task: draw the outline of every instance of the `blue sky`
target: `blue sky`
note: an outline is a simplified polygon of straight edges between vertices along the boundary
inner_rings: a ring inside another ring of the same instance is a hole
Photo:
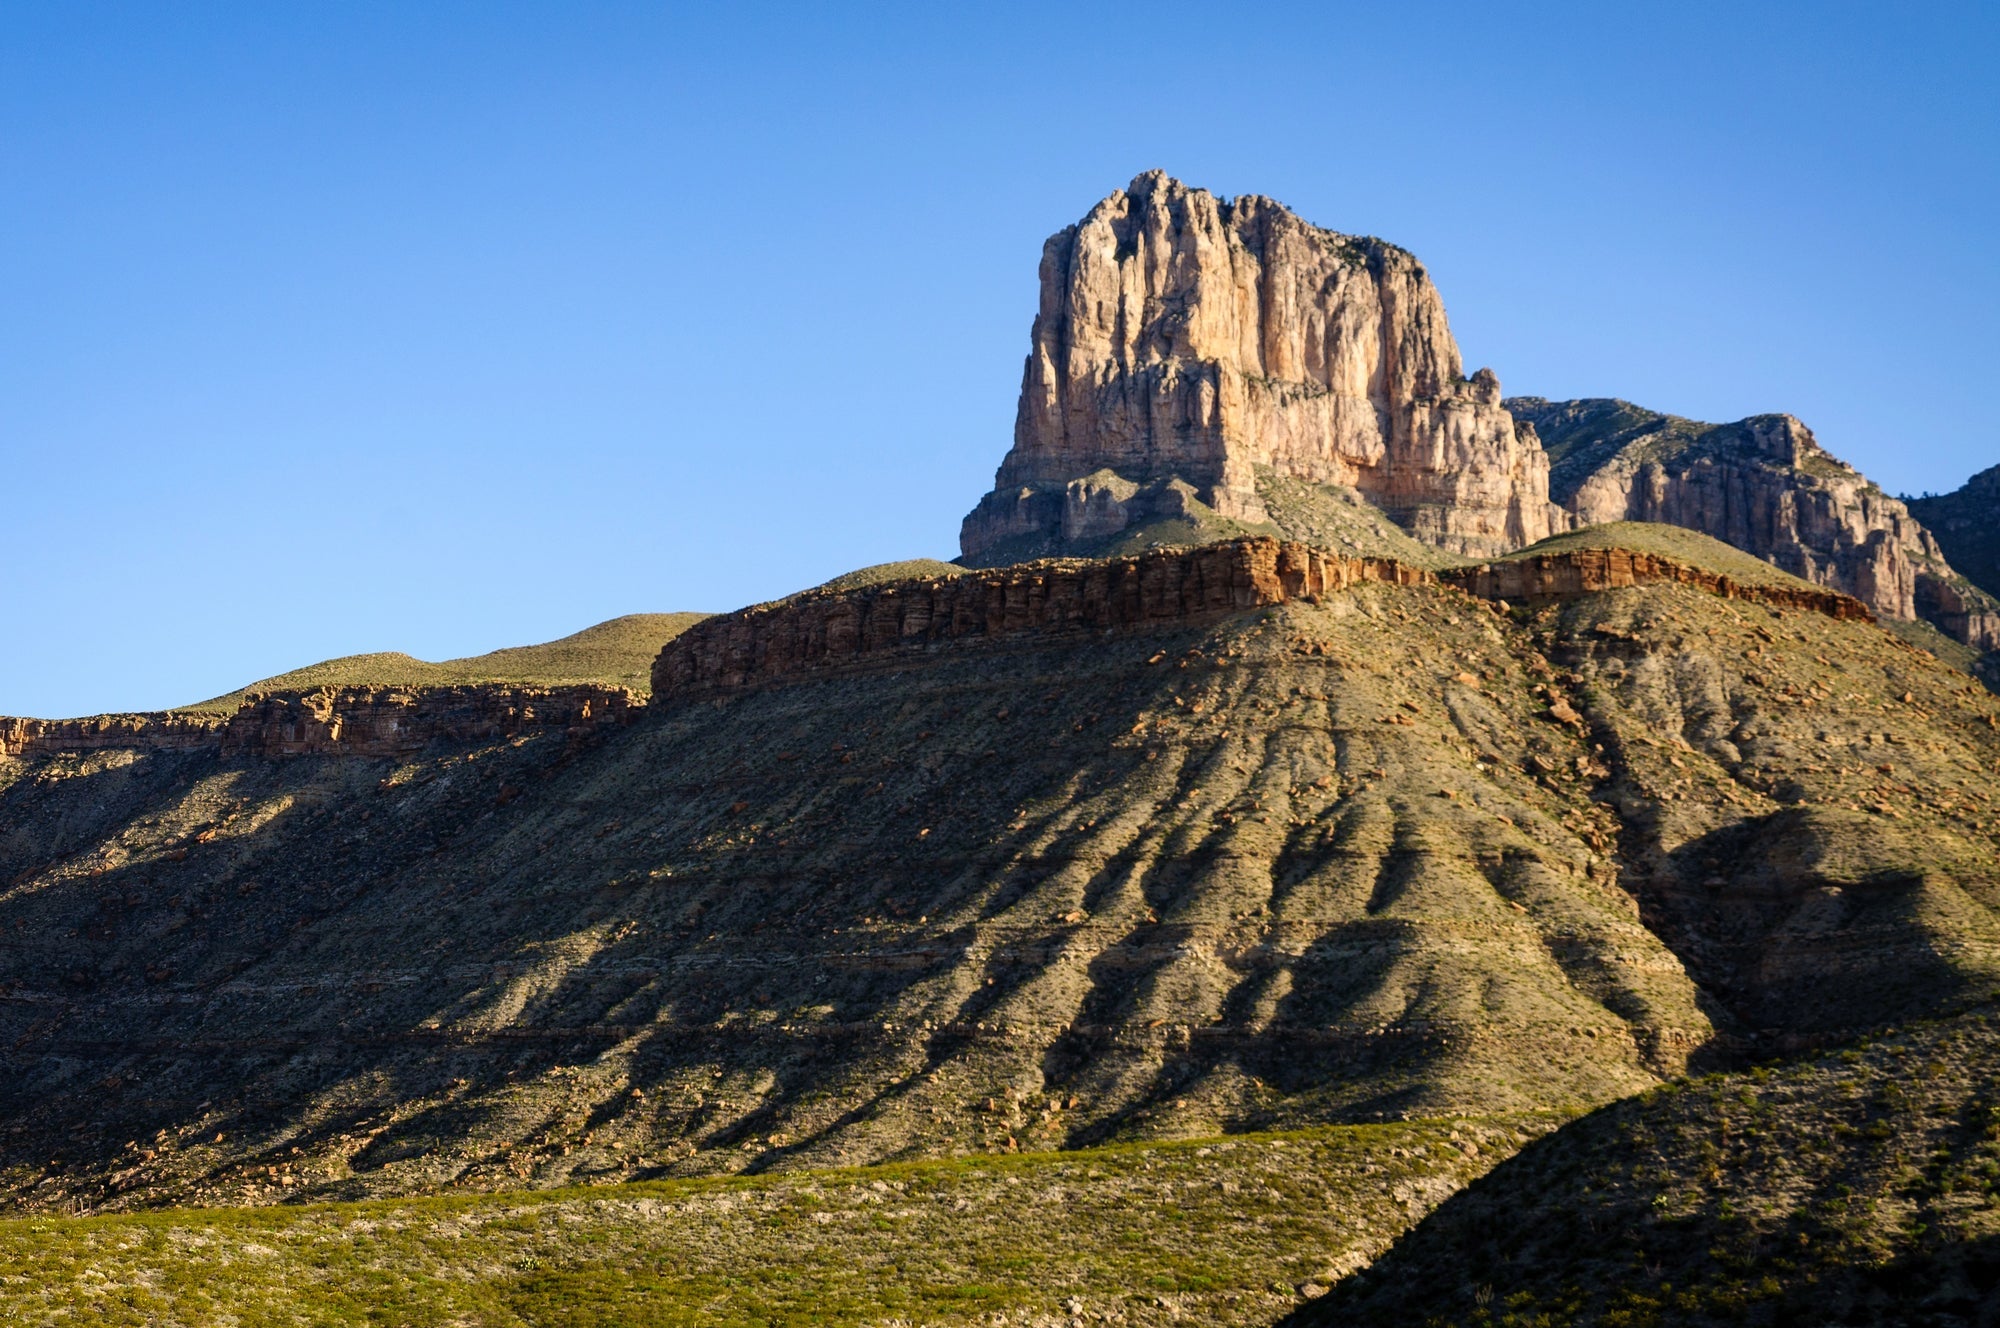
[[[0,713],[57,715],[185,703],[317,658],[386,648],[437,659],[551,638],[623,612],[733,608],[878,560],[955,553],[956,529],[1007,448],[1043,238],[1153,166],[1224,194],[1267,193],[1329,228],[1385,236],[1419,253],[1440,285],[1469,365],[1491,365],[1511,393],[1615,395],[1705,419],[1787,409],[1891,491],[1950,488],[2000,457],[1992,399],[2000,187],[2000,10],[1990,4],[861,6],[434,3],[49,5],[0,0],[0,622]]]

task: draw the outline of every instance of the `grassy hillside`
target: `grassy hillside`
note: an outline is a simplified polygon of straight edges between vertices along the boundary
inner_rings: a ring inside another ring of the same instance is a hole
[[[1620,521],[1600,524],[1554,536],[1512,553],[1503,561],[1583,549],[1621,548],[1654,554],[1718,572],[1746,585],[1783,585],[1797,588],[1820,589],[1808,582],[1717,539],[1685,527],[1653,522]]]
[[[1260,467],[1257,489],[1269,512],[1274,530],[1285,538],[1298,540],[1348,556],[1390,557],[1412,566],[1436,568],[1461,564],[1468,560],[1418,541],[1355,490],[1341,486],[1312,483]]]
[[[1266,1324],[1381,1249],[1416,1217],[1546,1125],[1500,1120],[1337,1128],[1301,1134],[970,1159],[734,1180],[662,1182],[520,1194],[239,1211],[177,1211],[113,1218],[0,1220],[0,1317],[10,1324],[199,1325],[222,1323],[564,1325],[964,1324],[1114,1318],[1122,1323]]]
[[[1601,1111],[1532,1146],[1445,1206],[1379,1263],[1297,1317],[1295,1325],[1607,1325],[1990,1324],[2000,1312],[2000,1034],[1991,1012],[1954,1020],[1884,1032],[1853,1047],[1805,1060],[1675,1085]]]
[[[629,614],[540,645],[507,648],[480,655],[433,663],[392,651],[336,658],[261,680],[227,694],[181,709],[193,712],[234,712],[249,693],[350,686],[431,686],[491,682],[543,685],[598,682],[627,687],[643,695],[650,692],[650,668],[662,645],[705,616],[698,613]]]
[[[931,579],[964,575],[968,569],[956,564],[928,557],[868,566],[833,578],[815,589],[827,591],[851,590],[891,581]]]

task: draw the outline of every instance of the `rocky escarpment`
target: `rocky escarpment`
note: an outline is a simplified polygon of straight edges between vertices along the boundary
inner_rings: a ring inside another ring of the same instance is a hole
[[[1256,468],[1356,489],[1425,542],[1460,552],[1492,555],[1538,540],[1567,523],[1547,499],[1545,458],[1530,431],[1519,429],[1501,406],[1498,380],[1486,369],[1467,379],[1437,291],[1417,259],[1392,244],[1319,230],[1270,199],[1249,195],[1229,202],[1152,171],[1045,243],[1040,294],[1013,442],[990,493],[964,522],[961,542],[968,561],[987,564],[1088,542],[1152,518],[1184,516],[1197,507],[1259,523],[1268,515],[1257,493]]]
[[[1926,496],[1907,500],[1909,510],[1929,528],[1952,567],[1987,593],[2000,596],[2000,465],[1974,475],[1960,489],[1948,494]]]
[[[1384,558],[1344,557],[1298,543],[1255,537],[1105,560],[1053,560],[940,579],[925,579],[806,595],[707,619],[665,645],[654,667],[653,686],[657,698],[754,684],[811,671],[893,664],[901,652],[964,638],[1104,630],[1195,621],[1321,595],[1367,583],[1450,586],[1489,600],[1535,600],[1666,582],[1690,585],[1716,595],[1802,609],[1841,619],[1871,620],[1867,607],[1847,595],[1784,586],[1754,585],[1640,550],[1582,549],[1435,572]]]
[[[67,721],[0,717],[0,756],[19,758],[108,750],[159,752],[214,749],[228,755],[342,755],[376,757],[411,754],[434,742],[485,741],[545,728],[586,729],[629,722],[641,712],[644,703],[623,687],[587,684],[549,688],[496,685],[395,688],[342,687],[269,694],[253,693],[235,713],[227,716],[177,712],[99,716]]]
[[[1386,559],[1347,558],[1268,538],[1249,538],[1106,560],[1059,560],[1010,566],[996,571],[811,594],[707,620],[663,647],[652,674],[656,696],[714,687],[737,687],[804,671],[878,660],[886,653],[958,639],[1198,622],[1367,580],[1418,585],[1430,574]]]
[[[0,717],[0,757],[34,757],[56,753],[122,749],[154,751],[187,750],[220,746],[220,735],[227,722],[223,716],[168,712],[154,713],[108,714],[68,720],[48,720],[18,717]]]
[[[1524,396],[1505,403],[1516,418],[1535,427],[1552,460],[1551,493],[1584,525],[1627,520],[1671,523],[1707,533],[1807,580],[1851,594],[1888,619],[1928,620],[1951,636],[1982,651],[2000,646],[2000,605],[1953,570],[1938,542],[1907,507],[1819,446],[1808,428],[1790,415],[1761,415],[1725,425],[1703,424],[1603,398],[1559,402]]]

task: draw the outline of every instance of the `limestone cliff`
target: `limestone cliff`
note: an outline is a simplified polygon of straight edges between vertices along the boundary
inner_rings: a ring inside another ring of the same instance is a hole
[[[1466,378],[1438,293],[1418,260],[1392,244],[1318,229],[1266,197],[1225,200],[1151,171],[1044,244],[1040,298],[1010,452],[999,469],[995,488],[965,520],[961,540],[968,562],[991,564],[1100,537],[1151,517],[1183,517],[1199,505],[1236,520],[1264,521],[1256,468],[1322,483],[1352,486],[1426,543],[1469,554],[1498,554],[1567,527],[1565,515],[1547,501],[1546,458],[1530,431],[1517,430],[1490,369]]]
[[[1762,415],[1719,426],[1665,415],[1610,398],[1560,401],[1520,396],[1505,403],[1517,420],[1536,429],[1551,457],[1551,491],[1581,525],[1627,520],[1662,522],[1692,528],[1730,543],[1806,580],[1851,594],[1888,619],[1928,620],[1949,636],[1983,651],[2000,647],[2000,604],[1955,573],[1935,538],[1903,503],[1821,448],[1808,428],[1791,415]]]
[[[1930,529],[1952,566],[1984,591],[2000,596],[2000,466],[1994,466],[1971,477],[1963,487],[1951,493],[1908,500],[1909,510]]]

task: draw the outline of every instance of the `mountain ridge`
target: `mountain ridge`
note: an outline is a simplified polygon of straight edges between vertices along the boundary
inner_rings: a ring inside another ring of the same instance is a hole
[[[2000,602],[1953,568],[1935,536],[1909,508],[1820,447],[1810,430],[1794,417],[1773,413],[1718,426],[1668,415],[1609,398],[1556,401],[1516,396],[1505,403],[1516,419],[1531,425],[1551,459],[1551,494],[1584,526],[1619,520],[1661,521],[1703,531],[1811,581],[1859,596],[1887,618],[1927,621],[1980,653],[2000,649]]]
[[[1710,426],[1607,399],[1506,398],[1490,370],[1466,375],[1426,269],[1393,244],[1320,230],[1259,195],[1223,200],[1149,172],[1048,242],[1013,448],[963,528],[962,558],[882,564],[728,614],[633,615],[545,644],[432,665],[389,653],[322,662],[181,712],[0,722],[0,1202],[19,1214],[134,1213],[58,1228],[47,1263],[0,1279],[30,1298],[117,1272],[126,1309],[155,1293],[149,1229],[234,1267],[406,1223],[352,1266],[376,1282],[460,1279],[423,1314],[690,1316],[758,1279],[757,1304],[799,1319],[822,1284],[858,1315],[862,1281],[907,1277],[905,1305],[964,1322],[1057,1313],[1006,1249],[1012,1221],[1067,1288],[1059,1320],[1264,1322],[1335,1287],[1302,1321],[1634,1323],[1892,1305],[1913,1277],[1950,1280],[1950,1313],[2000,1289],[1989,1016],[2000,982],[2000,698],[1974,681],[1994,605],[1945,556],[1979,548],[1990,471],[1935,510],[1941,536],[1781,414]],[[394,1208],[302,1208],[267,1223],[278,1250],[163,1208],[396,1201]],[[1223,1228],[1242,1259],[1234,1277],[1168,1248]],[[1875,1232],[1822,1200],[1841,1183],[1900,1216]],[[668,1219],[697,1247],[698,1278],[645,1234]],[[1880,1255],[1915,1273],[1856,1277],[1839,1265]],[[1655,1259],[1605,1256],[1599,1224]],[[1814,1221],[1785,1207],[1813,1166]]]

